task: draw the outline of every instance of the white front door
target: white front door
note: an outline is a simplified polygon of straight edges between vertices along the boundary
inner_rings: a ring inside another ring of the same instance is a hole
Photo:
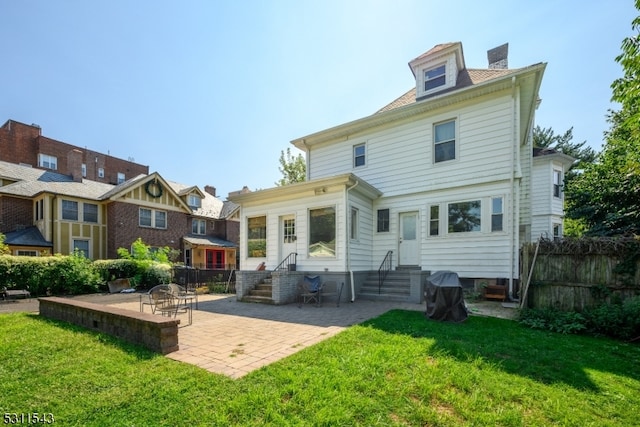
[[[399,258],[399,265],[404,266],[414,266],[419,265],[420,256],[419,251],[420,246],[418,238],[419,234],[418,229],[418,212],[406,212],[400,214]]]
[[[295,217],[292,214],[287,216],[282,216],[280,219],[280,262],[286,257],[293,252],[297,252],[297,247],[296,240],[297,242]]]

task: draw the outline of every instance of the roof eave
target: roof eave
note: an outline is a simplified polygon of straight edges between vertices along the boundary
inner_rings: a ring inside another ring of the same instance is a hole
[[[441,95],[436,95],[425,100],[378,113],[318,132],[290,141],[294,146],[306,152],[309,146],[333,140],[347,139],[352,134],[416,115],[473,97],[480,96],[490,92],[511,87],[513,78],[517,78],[532,73],[538,73],[546,68],[546,63],[538,63],[513,72],[504,76],[466,87],[454,90]],[[536,94],[539,89],[541,78],[541,73],[536,86]]]

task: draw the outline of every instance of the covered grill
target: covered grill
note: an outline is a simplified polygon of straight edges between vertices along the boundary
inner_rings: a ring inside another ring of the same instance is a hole
[[[464,302],[463,289],[458,277],[457,273],[449,271],[438,271],[427,277],[426,282],[425,298],[426,302],[426,316],[434,320],[460,322],[464,321],[469,316]]]

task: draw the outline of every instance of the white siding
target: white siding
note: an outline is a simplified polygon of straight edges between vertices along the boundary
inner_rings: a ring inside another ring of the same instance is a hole
[[[294,214],[296,222],[298,265],[302,270],[323,270],[327,268],[334,271],[343,271],[345,267],[345,223],[344,192],[330,192],[324,195],[299,197],[294,200],[285,200],[266,204],[243,206],[242,211],[242,221],[240,229],[240,267],[244,270],[251,270],[256,268],[259,263],[265,261],[267,269],[273,269],[281,262],[279,249],[280,239],[279,221],[281,216]],[[336,257],[326,258],[309,258],[308,253],[308,217],[310,209],[325,207],[336,207]],[[247,229],[247,217],[267,216],[267,258],[248,258],[246,245]]]
[[[446,110],[389,128],[376,128],[371,133],[351,136],[346,141],[314,147],[311,154],[310,179],[316,179],[351,172],[364,179],[388,196],[435,190],[509,178],[511,170],[512,145],[510,116],[511,108],[511,94],[506,92],[496,98],[486,98],[480,103],[466,104],[459,108]],[[456,160],[433,164],[433,124],[450,119],[456,119]],[[353,168],[353,145],[366,143],[366,166]]]

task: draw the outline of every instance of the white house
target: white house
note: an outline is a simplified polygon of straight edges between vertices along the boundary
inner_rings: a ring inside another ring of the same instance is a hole
[[[343,299],[371,297],[375,293],[391,298],[420,302],[425,275],[440,270],[453,270],[468,284],[473,279],[501,279],[508,287],[510,297],[515,297],[520,273],[519,250],[522,243],[563,233],[562,178],[575,159],[551,150],[534,150],[532,143],[533,118],[540,101],[538,94],[546,63],[511,69],[507,68],[507,44],[488,51],[489,67],[484,69],[466,68],[461,42],[440,44],[408,63],[416,81],[415,87],[372,115],[293,140],[292,144],[306,153],[307,182],[230,196],[231,200],[241,206],[239,298],[244,298],[261,277],[255,269],[261,262],[275,275],[271,303],[288,303],[296,297],[293,282],[303,274],[315,274],[345,283]],[[404,280],[408,283],[404,295],[394,294],[393,286]],[[391,270],[390,286],[382,281],[383,270]],[[407,270],[403,280],[392,273],[399,270]]]

